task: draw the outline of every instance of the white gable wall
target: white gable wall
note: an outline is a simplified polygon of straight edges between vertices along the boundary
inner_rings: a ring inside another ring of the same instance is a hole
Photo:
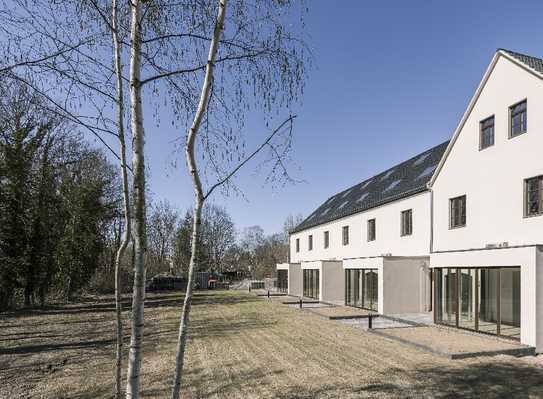
[[[429,192],[425,192],[400,200],[350,216],[295,233],[290,235],[290,262],[297,262],[321,260],[340,260],[348,258],[379,256],[389,253],[396,256],[424,256],[429,254],[430,230],[430,197]],[[408,209],[413,209],[413,235],[400,237],[401,212]],[[367,220],[376,218],[376,241],[367,242]],[[342,226],[349,226],[349,245],[342,245]],[[324,249],[324,231],[329,231],[330,237],[330,248]],[[308,250],[308,235],[313,235],[313,250]],[[296,238],[300,238],[300,253],[296,252]]]
[[[458,136],[454,145],[433,185],[434,199],[434,251],[483,248],[490,243],[508,242],[510,246],[543,243],[543,217],[524,218],[524,179],[543,174],[543,81],[500,55],[488,80]],[[509,106],[527,98],[527,133],[509,140]],[[467,195],[467,216],[466,227],[449,230],[449,198]],[[495,114],[495,145],[486,149],[479,151],[479,121]]]

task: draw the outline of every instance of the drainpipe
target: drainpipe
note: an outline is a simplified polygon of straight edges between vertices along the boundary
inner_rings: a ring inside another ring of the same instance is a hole
[[[434,198],[433,191],[431,187],[428,187],[430,191],[430,249],[430,255],[433,251],[433,247],[434,231]]]

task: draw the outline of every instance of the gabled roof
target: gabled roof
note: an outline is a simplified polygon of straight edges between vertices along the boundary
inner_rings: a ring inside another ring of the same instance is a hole
[[[527,55],[512,51],[504,49],[498,49],[498,51],[501,51],[511,56],[517,60],[521,62],[527,66],[540,73],[543,73],[543,61],[542,59]]]
[[[331,197],[320,206],[295,228],[290,233],[295,233],[325,223],[395,201],[427,190],[427,185],[449,142],[445,142],[356,185],[349,188]]]
[[[435,172],[429,182],[429,187],[432,187],[445,164],[448,157],[461,131],[476,103],[495,67],[499,59],[503,57],[507,59],[516,65],[535,76],[543,80],[543,59],[534,57],[504,49],[498,49],[495,54],[470,102],[455,131]]]

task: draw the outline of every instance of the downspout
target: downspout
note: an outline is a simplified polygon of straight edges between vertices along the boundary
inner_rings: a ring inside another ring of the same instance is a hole
[[[428,188],[430,192],[430,238],[429,253],[432,254],[433,252],[434,229],[434,199],[432,187],[428,185]]]

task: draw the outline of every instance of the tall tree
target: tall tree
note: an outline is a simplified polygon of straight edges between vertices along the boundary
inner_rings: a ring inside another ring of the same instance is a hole
[[[153,204],[150,208],[148,236],[149,235],[148,245],[149,247],[148,256],[150,260],[147,268],[152,274],[166,272],[174,275],[173,264],[173,251],[176,231],[178,223],[179,217],[178,213],[166,199]]]
[[[194,272],[198,265],[200,257],[202,211],[204,203],[217,188],[232,186],[232,179],[238,171],[265,148],[270,150],[271,158],[270,162],[272,176],[278,173],[288,180],[289,176],[284,163],[291,146],[292,125],[294,117],[290,116],[273,131],[260,146],[247,156],[239,148],[240,135],[227,128],[225,156],[235,165],[230,171],[223,168],[215,152],[216,147],[210,144],[209,134],[204,134],[202,141],[208,156],[207,160],[218,176],[218,181],[205,190],[201,177],[202,172],[198,165],[198,154],[196,146],[203,120],[209,121],[214,115],[214,102],[230,105],[223,88],[230,85],[239,88],[236,98],[240,98],[239,103],[245,104],[246,96],[243,90],[244,83],[239,84],[239,80],[256,82],[253,92],[257,102],[262,101],[264,108],[270,109],[280,105],[283,100],[287,105],[295,100],[298,90],[303,87],[304,74],[303,53],[300,57],[297,52],[297,44],[302,43],[291,36],[275,15],[290,6],[290,2],[259,2],[249,6],[241,1],[233,1],[232,14],[232,30],[260,44],[259,35],[262,31],[271,35],[262,41],[262,47],[256,52],[249,46],[241,46],[241,55],[237,59],[250,59],[251,69],[242,69],[242,63],[238,64],[240,76],[227,67],[227,73],[219,78],[215,74],[216,65],[228,57],[216,57],[222,44],[229,49],[228,40],[222,39],[227,11],[227,0],[218,0],[215,7],[217,16],[214,22],[205,65],[205,71],[198,102],[192,123],[188,131],[185,149],[185,161],[193,185],[194,195],[193,223],[191,237],[191,256],[189,264],[188,284],[180,320],[172,398],[177,399],[180,394],[190,310],[191,309]],[[273,142],[287,126],[282,148]]]

